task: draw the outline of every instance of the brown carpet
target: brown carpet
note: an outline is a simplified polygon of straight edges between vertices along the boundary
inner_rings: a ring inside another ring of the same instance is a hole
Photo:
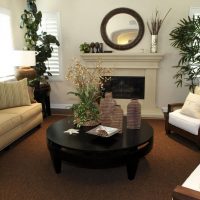
[[[62,116],[53,116],[46,119],[40,129],[19,141],[8,150],[0,153],[0,200],[106,200],[104,199],[113,200],[171,200],[171,193],[175,186],[182,183],[200,162],[200,152],[197,148],[180,137],[174,136],[166,136],[164,130],[164,121],[160,120],[148,120],[154,129],[154,146],[151,152],[144,158],[140,160],[136,176],[133,181],[128,181],[125,166],[107,169],[92,169],[78,168],[67,164],[63,164],[62,173],[58,175],[54,171],[46,144],[46,140],[45,136],[47,127],[53,122],[62,118]]]

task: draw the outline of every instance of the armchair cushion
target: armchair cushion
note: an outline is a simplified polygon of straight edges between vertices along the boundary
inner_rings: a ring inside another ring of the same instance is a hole
[[[175,126],[191,133],[195,135],[198,135],[198,131],[200,126],[200,119],[195,118],[185,115],[181,113],[181,109],[179,109],[169,113],[169,124],[171,124]]]
[[[187,97],[181,110],[181,113],[188,116],[200,119],[200,95],[191,93],[189,93]]]
[[[196,168],[185,181],[182,186],[188,188],[189,188],[196,191],[200,192],[200,177],[199,179],[200,175],[200,163]]]

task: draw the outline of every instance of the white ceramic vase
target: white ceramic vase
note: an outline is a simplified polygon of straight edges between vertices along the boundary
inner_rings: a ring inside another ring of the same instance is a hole
[[[158,49],[158,35],[151,35],[151,53],[157,53]]]

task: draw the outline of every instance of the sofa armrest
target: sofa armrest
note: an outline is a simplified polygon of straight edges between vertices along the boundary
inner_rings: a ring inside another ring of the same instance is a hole
[[[178,185],[174,190],[172,194],[173,200],[200,200],[200,192],[194,190],[181,186]]]
[[[174,103],[172,104],[168,104],[168,113],[171,112],[173,112],[175,110],[182,108],[182,107],[184,103]]]

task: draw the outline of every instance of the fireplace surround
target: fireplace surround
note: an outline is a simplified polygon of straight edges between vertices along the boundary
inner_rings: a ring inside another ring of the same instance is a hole
[[[105,67],[112,68],[113,70],[111,76],[128,76],[126,77],[132,76],[145,77],[144,86],[145,90],[144,95],[144,99],[138,99],[141,104],[141,114],[143,118],[164,118],[160,108],[157,107],[156,102],[157,80],[157,74],[159,67],[159,62],[163,59],[164,55],[159,53],[124,53],[118,52],[120,53],[101,53],[95,54],[89,53],[80,55],[87,66],[93,68],[98,60],[102,61],[102,65]],[[120,103],[125,115],[127,111],[127,106],[131,99],[117,99],[116,100],[119,105]]]

